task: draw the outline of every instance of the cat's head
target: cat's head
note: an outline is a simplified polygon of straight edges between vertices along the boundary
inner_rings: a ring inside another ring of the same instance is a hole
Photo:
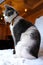
[[[8,5],[5,5],[5,9],[3,13],[4,18],[5,22],[7,22],[11,23],[11,22],[13,19],[14,18],[18,15],[18,12],[12,7]]]

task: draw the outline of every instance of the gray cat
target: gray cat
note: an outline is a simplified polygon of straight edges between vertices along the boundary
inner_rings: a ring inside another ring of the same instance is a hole
[[[7,22],[10,23],[10,28],[11,32],[14,42],[15,52],[17,53],[15,53],[17,57],[21,57],[31,59],[38,58],[38,54],[40,46],[40,43],[41,39],[40,34],[38,30],[35,25],[34,25],[30,22],[25,20],[23,17],[19,16],[18,12],[12,7],[8,5],[5,5],[5,11],[3,13],[4,19],[6,24]]]

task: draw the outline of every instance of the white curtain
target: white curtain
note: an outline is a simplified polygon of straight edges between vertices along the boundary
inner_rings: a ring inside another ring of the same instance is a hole
[[[35,20],[35,24],[39,31],[41,35],[41,41],[40,50],[43,50],[43,16],[40,17]]]

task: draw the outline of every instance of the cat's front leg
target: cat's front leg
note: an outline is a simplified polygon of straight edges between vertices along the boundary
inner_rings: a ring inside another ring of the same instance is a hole
[[[10,29],[13,40],[14,44],[14,47],[13,54],[15,54],[15,44],[16,46],[15,37],[13,31],[13,27],[11,23],[10,25]]]

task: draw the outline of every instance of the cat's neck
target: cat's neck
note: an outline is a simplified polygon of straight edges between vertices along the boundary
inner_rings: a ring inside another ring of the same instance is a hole
[[[12,19],[11,24],[13,26],[14,26],[18,23],[20,19],[24,19],[20,16],[16,16],[16,17]]]

